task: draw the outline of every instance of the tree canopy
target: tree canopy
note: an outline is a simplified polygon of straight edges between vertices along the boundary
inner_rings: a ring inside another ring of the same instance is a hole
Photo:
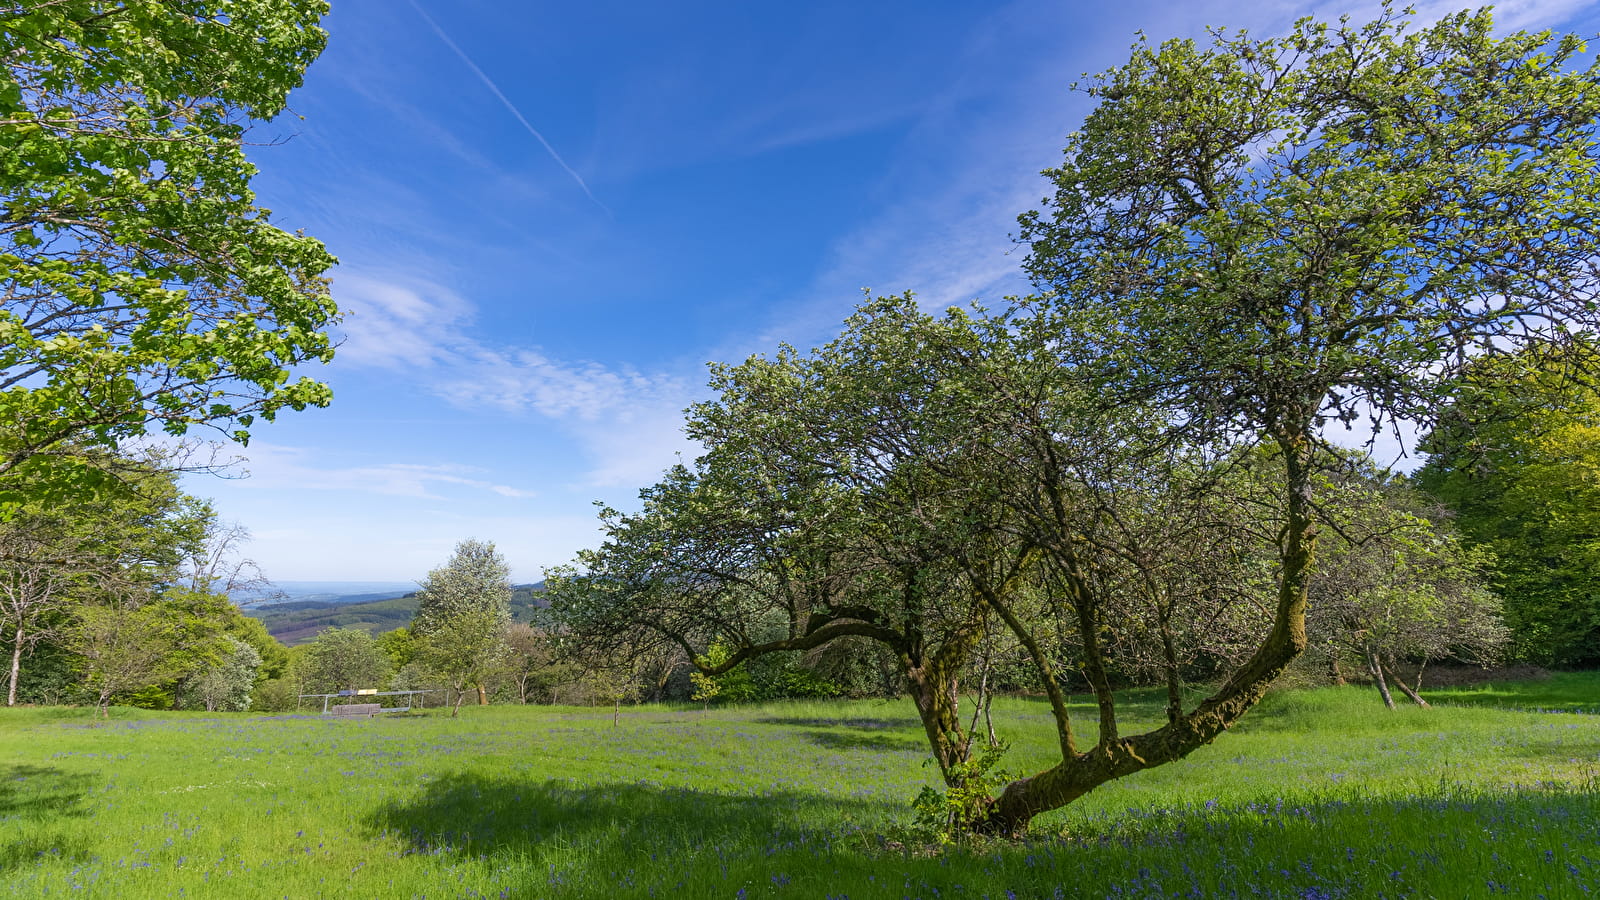
[[[1188,755],[1234,724],[1304,649],[1328,472],[1347,465],[1325,442],[1329,422],[1431,422],[1466,361],[1518,347],[1560,348],[1600,324],[1595,291],[1597,70],[1573,70],[1583,47],[1577,38],[1521,33],[1495,38],[1488,12],[1456,15],[1419,29],[1388,8],[1367,26],[1300,21],[1287,37],[1263,40],[1218,32],[1206,49],[1188,40],[1136,46],[1129,62],[1095,78],[1086,89],[1100,103],[1069,141],[1044,209],[1021,217],[1029,272],[1045,292],[1001,314],[926,316],[908,299],[870,303],[829,347],[713,369],[719,398],[691,410],[689,431],[708,451],[645,491],[639,513],[607,512],[607,541],[551,586],[554,607],[576,639],[627,654],[652,640],[676,643],[710,675],[764,654],[808,650],[842,638],[878,641],[895,652],[942,772],[971,825],[1008,833],[1110,780]],[[1012,634],[1046,689],[1060,744],[1060,759],[990,796],[957,709],[957,679],[990,628]],[[1167,722],[1141,735],[1120,733],[1114,678],[1138,665],[1168,686]],[[1080,678],[1097,700],[1092,732],[1070,717],[1064,690]],[[1210,696],[1193,702],[1182,683],[1203,664],[1222,679]]]
[[[770,654],[811,650],[839,640],[873,640],[894,652],[946,781],[957,788],[973,777],[972,730],[958,714],[958,683],[989,633],[1014,634],[1049,697],[1064,758],[1079,762],[1066,789],[1080,793],[1109,778],[1184,754],[1228,721],[1186,706],[1181,682],[1197,668],[1237,658],[1255,625],[1250,602],[1270,587],[1258,575],[1271,527],[1256,527],[1244,498],[1252,484],[1235,457],[1210,458],[1191,447],[1152,448],[1153,423],[1140,409],[1099,407],[1074,370],[1061,367],[1053,351],[1053,315],[924,315],[910,298],[890,298],[867,305],[837,341],[806,356],[790,350],[716,370],[721,396],[692,410],[689,430],[708,448],[705,456],[645,492],[642,512],[609,515],[607,543],[582,557],[583,573],[551,580],[552,607],[578,641],[628,654],[657,641],[678,644],[712,675]],[[1170,688],[1169,728],[1126,739],[1119,733],[1116,679],[1149,672]],[[1014,829],[1038,811],[981,801],[962,815],[995,828]],[[1071,682],[1087,685],[1100,704],[1091,730],[1069,715],[1065,692]]]
[[[491,543],[470,539],[458,543],[449,561],[428,573],[418,593],[419,607],[411,631],[416,640],[416,656],[427,670],[445,679],[458,693],[452,715],[458,713],[463,691],[470,685],[483,689],[483,682],[497,664],[510,620],[510,602],[513,590],[507,563]]]
[[[254,168],[244,153],[247,125],[277,116],[324,43],[324,2],[285,3],[274,0],[191,0],[155,3],[55,0],[0,13],[0,48],[7,62],[0,78],[0,366],[0,505],[94,478],[98,471],[68,451],[69,441],[104,446],[157,429],[178,436],[197,425],[210,425],[243,442],[254,419],[329,401],[326,385],[288,375],[296,364],[330,360],[334,347],[325,331],[338,317],[323,274],[335,261],[317,240],[277,228],[249,190]]]
[[[220,525],[211,504],[180,491],[177,474],[158,456],[86,450],[83,456],[114,470],[104,489],[49,501],[35,499],[18,505],[9,519],[0,522],[0,646],[9,658],[6,704],[71,698],[87,680],[105,689],[98,701],[124,700],[159,707],[190,701],[189,690],[226,661],[235,640],[251,646],[251,675],[280,676],[288,664],[287,652],[258,620],[245,616],[226,594],[227,583],[217,574],[237,570],[238,530]],[[117,630],[123,625],[142,635],[142,643],[126,641]],[[113,663],[122,674],[109,676]]]
[[[1594,130],[1600,99],[1595,66],[1575,70],[1585,46],[1578,37],[1519,32],[1497,39],[1489,11],[1456,14],[1422,29],[1407,28],[1406,14],[1388,8],[1379,20],[1358,27],[1301,20],[1287,37],[1261,40],[1218,32],[1208,49],[1187,40],[1135,47],[1130,61],[1095,78],[1085,90],[1100,103],[1069,141],[1062,165],[1045,173],[1054,190],[1043,210],[1022,215],[1027,271],[1063,305],[1092,311],[1114,331],[1100,363],[1119,389],[1163,400],[1198,425],[1260,427],[1274,440],[1293,445],[1326,421],[1372,416],[1430,422],[1455,384],[1448,376],[1475,354],[1567,340],[1572,330],[1594,329],[1600,184]]]
[[[391,673],[389,661],[369,632],[356,628],[335,627],[324,630],[312,642],[299,649],[294,665],[302,691],[309,693],[332,693],[345,690],[373,689],[383,686]]]
[[[1110,403],[1143,402],[1164,409],[1170,432],[1204,440],[1232,433],[1258,435],[1276,446],[1283,470],[1274,622],[1251,658],[1202,704],[1225,719],[1241,714],[1307,645],[1305,620],[1319,532],[1315,481],[1328,422],[1430,423],[1458,385],[1452,375],[1470,360],[1520,347],[1558,350],[1600,325],[1595,265],[1600,205],[1595,127],[1600,101],[1596,64],[1579,67],[1584,44],[1578,37],[1519,32],[1496,38],[1489,10],[1453,15],[1419,29],[1388,5],[1378,19],[1362,26],[1301,20],[1286,37],[1263,40],[1217,31],[1209,48],[1184,39],[1135,47],[1129,61],[1094,78],[1086,90],[1100,103],[1068,141],[1062,165],[1045,173],[1054,188],[1043,210],[1022,215],[1025,267],[1063,313],[1063,360],[1092,371]]]

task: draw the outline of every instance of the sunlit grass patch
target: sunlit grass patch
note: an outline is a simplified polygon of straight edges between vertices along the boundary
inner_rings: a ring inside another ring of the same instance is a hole
[[[1600,672],[1557,672],[1538,679],[1500,681],[1468,686],[1450,687],[1424,691],[1424,696],[1432,702],[1440,704],[1485,706],[1539,711],[1600,713]]]

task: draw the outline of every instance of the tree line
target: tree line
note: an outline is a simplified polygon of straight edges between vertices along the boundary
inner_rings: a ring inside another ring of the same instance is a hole
[[[109,480],[88,499],[18,504],[0,525],[0,644],[10,665],[6,674],[6,704],[93,702],[103,712],[115,699],[159,708],[245,709],[258,679],[282,676],[289,653],[257,621],[244,615],[228,596],[259,581],[259,572],[237,553],[244,531],[221,520],[210,503],[178,490],[175,472],[158,456],[96,454]]]

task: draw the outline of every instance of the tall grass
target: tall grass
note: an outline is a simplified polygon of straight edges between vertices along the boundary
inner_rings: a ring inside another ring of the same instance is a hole
[[[929,853],[904,834],[909,799],[934,780],[915,714],[900,702],[812,702],[725,709],[626,708],[616,728],[607,709],[466,708],[458,721],[436,715],[355,721],[122,711],[102,727],[78,710],[19,710],[0,713],[0,896],[191,897],[974,897],[1588,897],[1600,884],[1600,718],[1476,707],[1385,711],[1370,692],[1350,688],[1274,694],[1239,727],[1185,761],[1125,779],[1037,821],[1032,841]],[[1052,742],[1044,705],[1014,699],[996,704],[997,728],[1014,743],[1002,766],[1022,771],[1047,763]],[[1129,713],[1156,725],[1159,703],[1131,694]]]

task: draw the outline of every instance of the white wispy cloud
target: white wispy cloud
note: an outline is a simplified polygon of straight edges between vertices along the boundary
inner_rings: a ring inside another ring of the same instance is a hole
[[[240,487],[270,490],[289,489],[323,491],[344,491],[410,498],[443,499],[435,488],[446,485],[490,492],[509,498],[524,499],[536,496],[535,492],[480,478],[483,471],[475,467],[453,464],[390,463],[347,467],[319,465],[313,452],[307,449],[254,442],[242,454],[247,477],[239,482]]]
[[[732,360],[754,352],[770,352],[779,340],[806,346],[829,338],[867,285],[884,293],[914,290],[929,309],[981,299],[998,304],[1002,295],[1029,290],[1019,268],[1023,251],[1012,242],[1018,212],[1037,206],[1048,186],[1037,172],[1055,163],[1066,135],[1088,109],[1087,99],[1066,89],[1084,73],[1121,62],[1134,31],[1111,28],[1087,53],[1040,54],[1036,61],[1018,61],[1003,98],[991,96],[971,103],[964,84],[918,108],[906,144],[955,148],[938,171],[918,170],[914,153],[887,177],[885,195],[901,198],[837,239],[809,285],[775,309],[766,327],[757,333],[731,335],[707,357]],[[541,349],[511,346],[475,334],[472,303],[444,285],[394,270],[340,273],[335,294],[350,312],[339,362],[408,373],[422,388],[458,407],[548,419],[578,441],[586,461],[581,486],[646,484],[681,455],[692,456],[698,449],[682,432],[682,409],[701,393],[700,372],[642,372],[623,364],[559,357]],[[1160,21],[1142,23],[1153,40],[1179,35],[1203,38],[1206,27],[1244,28],[1259,36],[1284,32],[1307,7],[1289,2],[1243,7],[1218,1],[1164,9]],[[1022,0],[994,12],[989,32],[973,33],[970,64],[983,66],[985,47],[1012,45],[999,31],[1040,28],[1038,3]],[[1582,0],[1519,0],[1496,9],[1504,29],[1557,24],[1584,6]],[[429,24],[529,131],[540,137],[498,88],[430,19]],[[1382,7],[1376,2],[1338,8],[1330,2],[1313,13],[1326,20],[1347,11],[1355,23],[1372,18]],[[1451,0],[1421,4],[1416,19],[1427,21],[1458,9]]]
[[[452,344],[462,328],[471,322],[472,308],[468,302],[450,290],[428,280],[410,277],[383,279],[341,269],[334,284],[334,295],[345,314],[338,356],[341,362],[364,366],[397,369],[447,364],[460,354]]]
[[[647,376],[627,366],[614,367],[591,361],[559,361],[536,350],[499,349],[476,344],[458,359],[455,373],[435,385],[439,394],[457,405],[490,407],[512,412],[533,412],[552,418],[591,422],[626,413],[642,403],[646,404],[681,393],[681,383],[670,376]]]
[[[656,482],[667,467],[678,461],[690,462],[704,450],[684,433],[682,407],[687,405],[686,399],[633,408],[604,422],[588,424],[578,430],[578,435],[591,454],[591,464],[584,487],[638,487]]]
[[[551,421],[578,440],[585,455],[586,470],[581,486],[643,485],[650,482],[682,455],[693,456],[698,448],[682,433],[683,409],[697,396],[698,380],[680,373],[645,373],[629,366],[557,358],[540,350],[497,345],[473,334],[474,307],[468,300],[436,282],[402,273],[341,272],[334,283],[335,296],[347,313],[338,364],[381,369],[415,380],[420,388],[461,409],[489,409],[515,416],[537,416]]]
[[[680,456],[693,457],[700,450],[683,432],[683,410],[696,394],[688,379],[672,374],[644,374],[627,367],[613,367],[590,361],[560,361],[533,350],[499,350],[479,345],[461,364],[433,385],[434,392],[459,408],[492,408],[513,415],[533,414],[552,420],[580,442],[586,457],[586,472],[581,487],[637,486],[651,483]]]

